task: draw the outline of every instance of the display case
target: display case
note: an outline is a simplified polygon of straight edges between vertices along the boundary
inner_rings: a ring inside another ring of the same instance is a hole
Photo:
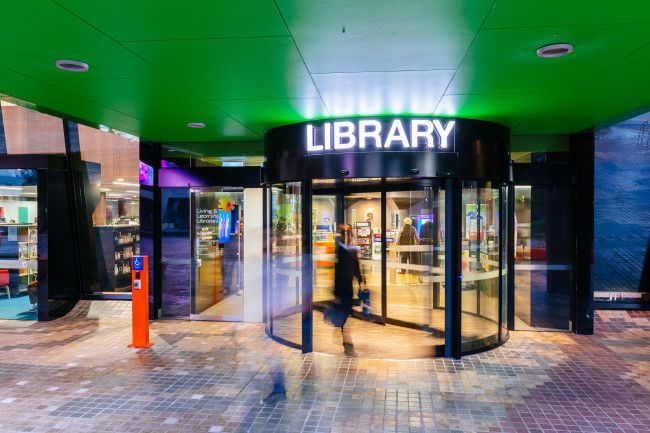
[[[131,287],[131,258],[140,254],[140,238],[138,225],[109,225],[105,226],[96,226],[96,246],[98,258],[103,258],[103,262],[100,261],[99,272],[100,285],[103,291],[130,291]]]

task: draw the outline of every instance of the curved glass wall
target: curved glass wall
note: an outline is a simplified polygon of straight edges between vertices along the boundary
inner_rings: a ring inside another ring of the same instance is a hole
[[[302,320],[301,316],[302,292],[302,222],[301,207],[302,199],[300,182],[290,182],[283,184],[276,184],[271,187],[267,196],[270,216],[270,234],[267,247],[269,268],[267,273],[268,295],[268,312],[267,319],[270,332],[275,336],[295,345],[302,345]]]
[[[462,282],[461,287],[461,350],[466,352],[480,349],[498,342],[500,331],[500,294],[501,280],[500,263],[501,257],[500,188],[491,187],[489,183],[483,184],[472,181],[465,181],[462,186],[461,229],[462,248],[461,255]]]
[[[456,189],[446,190],[445,183],[435,179],[393,182],[388,178],[377,184],[355,185],[351,178],[342,182],[315,180],[307,192],[301,190],[301,182],[268,185],[267,190],[266,286],[267,314],[267,329],[274,337],[294,346],[334,353],[341,351],[340,337],[323,315],[334,299],[333,291],[336,257],[337,225],[347,223],[352,231],[351,245],[356,248],[362,275],[371,296],[367,310],[358,298],[359,285],[355,282],[352,318],[346,323],[363,357],[375,349],[378,357],[406,357],[410,351],[416,357],[442,355],[451,335],[458,335],[461,353],[467,353],[495,346],[507,338],[506,317],[507,256],[505,220],[500,215],[507,215],[507,195],[504,185],[472,181],[460,181],[460,197],[456,196]],[[456,309],[447,303],[446,287],[452,279],[446,273],[446,260],[454,260],[461,265],[462,281],[457,287],[460,292],[460,309]],[[448,256],[451,225],[450,218],[458,222],[461,250],[457,257]],[[460,310],[460,329],[449,330],[449,316]],[[461,205],[459,215],[448,215],[447,200],[454,200]],[[311,225],[311,238],[303,239],[302,224]],[[397,347],[400,351],[387,355],[389,347]],[[308,218],[301,214],[303,208],[310,208]],[[303,206],[306,199],[311,206]]]

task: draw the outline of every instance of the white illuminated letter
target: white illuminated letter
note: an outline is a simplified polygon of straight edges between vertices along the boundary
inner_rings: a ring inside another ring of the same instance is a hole
[[[322,145],[314,145],[314,130],[313,125],[309,124],[306,127],[307,152],[311,152],[324,150]]]
[[[434,148],[434,142],[433,135],[434,129],[433,122],[429,120],[421,120],[417,119],[411,121],[411,148],[417,148],[419,144],[418,141],[419,138],[424,138],[426,141],[426,148]]]
[[[392,123],[384,144],[384,148],[389,148],[391,144],[395,141],[401,142],[404,148],[409,148],[410,145],[401,120],[397,119],[392,122]]]
[[[381,130],[382,126],[380,122],[376,120],[359,120],[359,148],[364,149],[367,143],[367,139],[373,139],[375,147],[382,149],[381,134]]]
[[[444,128],[439,120],[434,120],[433,123],[440,137],[440,147],[445,150],[448,146],[448,137],[453,129],[455,125],[455,121],[450,120]]]
[[[327,151],[331,149],[331,131],[330,124],[331,123],[327,122],[323,124],[324,132],[324,147]]]
[[[333,122],[333,141],[334,149],[348,149],[353,148],[356,144],[356,136],[354,135],[355,129],[353,122],[347,121],[343,121],[339,122]],[[346,138],[346,141],[341,141]]]

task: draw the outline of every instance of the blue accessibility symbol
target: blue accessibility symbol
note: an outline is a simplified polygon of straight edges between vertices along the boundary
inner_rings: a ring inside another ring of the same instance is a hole
[[[132,261],[132,269],[135,271],[142,271],[143,267],[144,261],[142,256],[133,256]]]

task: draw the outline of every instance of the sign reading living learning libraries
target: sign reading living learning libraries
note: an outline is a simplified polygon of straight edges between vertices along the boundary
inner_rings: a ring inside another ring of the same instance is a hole
[[[307,123],[305,129],[306,148],[308,153],[338,153],[348,151],[356,152],[363,151],[424,151],[429,150],[445,152],[454,152],[454,129],[456,121],[447,119],[421,118],[380,118],[378,119],[367,119],[345,120],[326,122],[317,124]]]

